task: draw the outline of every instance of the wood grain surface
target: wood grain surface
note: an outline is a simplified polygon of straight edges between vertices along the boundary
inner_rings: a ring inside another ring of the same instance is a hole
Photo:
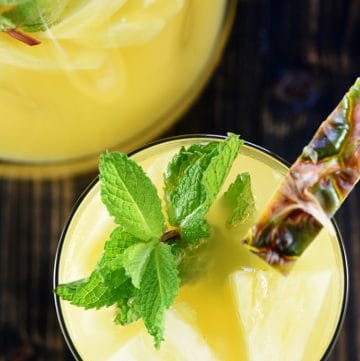
[[[227,47],[220,64],[201,96],[191,108],[165,136],[189,133],[203,133],[224,134],[230,130],[241,134],[246,140],[262,145],[291,162],[295,159],[321,122],[333,108],[347,89],[360,74],[360,0],[239,0],[236,19]],[[53,180],[24,180],[0,176],[0,361],[51,360],[72,360],[60,332],[54,309],[52,291],[52,271],[57,242],[63,225],[76,199],[96,174],[94,170],[85,174]],[[357,188],[348,198],[336,217],[345,241],[349,264],[350,276],[349,304],[344,325],[330,361],[360,361],[360,311],[358,307],[360,300],[360,188]]]

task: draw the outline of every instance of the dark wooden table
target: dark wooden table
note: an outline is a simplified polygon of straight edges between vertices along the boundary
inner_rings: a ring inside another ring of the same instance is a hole
[[[360,0],[240,0],[233,30],[220,65],[202,95],[192,107],[166,135],[200,132],[223,134],[230,130],[241,134],[243,138],[266,147],[291,162],[295,159],[321,122],[338,102],[342,95],[360,73]],[[95,175],[95,170],[85,174],[54,180],[22,180],[0,176],[0,360],[12,361],[37,360],[72,360],[64,343],[55,315],[52,292],[52,271],[57,241],[63,225],[75,200]],[[360,312],[357,306],[360,300],[360,190],[358,187],[348,198],[336,217],[345,241],[350,269],[350,283],[349,302],[345,322],[331,360],[352,361],[360,360]]]

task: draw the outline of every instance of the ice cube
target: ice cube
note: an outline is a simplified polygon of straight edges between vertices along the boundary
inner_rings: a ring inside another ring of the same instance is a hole
[[[157,361],[161,360],[184,361],[192,361],[196,360],[207,361],[217,361],[218,359],[205,340],[199,333],[194,326],[180,318],[176,311],[170,310],[166,313],[165,330],[165,341],[161,345],[160,350],[156,350],[153,343],[153,339],[147,334],[146,330],[142,330],[134,337],[125,344],[114,354],[107,361],[114,361],[122,360],[131,361]]]

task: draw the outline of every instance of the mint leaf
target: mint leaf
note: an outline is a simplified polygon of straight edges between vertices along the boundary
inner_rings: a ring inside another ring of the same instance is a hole
[[[115,303],[121,296],[123,292],[123,286],[127,279],[128,279],[124,271],[117,273],[116,281],[116,285],[114,288],[114,283],[110,285],[106,283],[101,275],[95,270],[88,278],[60,285],[55,290],[57,295],[75,305],[83,307],[87,309],[91,308],[95,308],[97,309],[105,306],[108,307]]]
[[[126,232],[121,228],[117,227],[111,234],[109,239],[105,242],[103,254],[97,264],[96,270],[109,287],[116,287],[117,278],[119,272],[123,272],[123,254],[126,249],[139,242],[141,242],[141,240]]]
[[[16,0],[12,1],[0,1],[0,11],[2,6],[7,6],[9,10],[5,10],[2,15],[8,19],[18,28],[20,28],[27,32],[33,32],[44,31],[60,21],[61,16],[63,13],[70,0]]]
[[[171,251],[171,247],[162,243],[158,243],[153,249],[147,263],[140,285],[138,296],[140,307],[140,312],[148,331],[155,338],[155,345],[158,349],[163,338],[164,311],[171,306],[178,292],[180,282],[178,275],[175,258]]]
[[[121,254],[129,247],[142,241],[140,239],[125,231],[120,227],[116,227],[112,232],[109,239],[105,242],[104,246],[104,250],[100,260],[97,266],[98,268],[104,266],[111,260],[112,260]]]
[[[116,316],[114,322],[121,325],[126,325],[136,321],[141,318],[140,309],[138,302],[138,300],[135,295],[136,291],[133,290],[132,296],[128,297],[124,297],[118,302],[117,307]]]
[[[188,149],[182,148],[169,165],[165,177],[165,196],[167,204],[167,208],[170,224],[179,228],[182,239],[190,243],[196,242],[201,238],[209,236],[209,227],[207,222],[205,216],[219,191],[243,142],[239,140],[237,135],[230,134],[229,138],[222,142],[212,142],[205,145],[192,145]]]
[[[32,0],[0,0],[0,13],[4,13],[9,11],[13,9],[17,6],[22,5]]]
[[[11,20],[4,16],[0,14],[0,31],[6,31],[4,30],[14,29],[16,26]]]
[[[208,225],[204,218],[206,202],[206,192],[202,184],[203,171],[208,167],[213,156],[217,154],[216,143],[211,143],[204,145],[194,144],[187,149],[183,147],[170,163],[166,172],[164,181],[165,185],[165,198],[167,202],[167,210],[170,224],[181,228],[181,235],[183,239],[189,242],[196,240],[199,238],[208,236],[209,232]],[[192,220],[193,225],[196,225],[196,229],[190,225]]]
[[[4,12],[2,11],[8,10],[12,8],[17,5],[23,4],[32,0],[0,0],[0,11]]]
[[[121,297],[124,290],[124,284],[128,279],[122,264],[123,263],[118,261],[124,251],[129,247],[140,241],[130,234],[126,233],[122,229],[118,227],[111,233],[110,237],[105,243],[103,253],[90,277],[58,286],[55,291],[62,298],[69,301],[73,304],[87,308],[99,308],[105,306],[109,306],[115,303]]]
[[[156,189],[149,178],[145,174],[141,167],[131,160],[124,154],[117,152],[111,153],[107,152],[101,155],[99,164],[101,187],[101,193],[102,199],[110,214],[115,217],[115,222],[123,228],[127,232],[144,241],[148,241],[152,239],[159,239],[164,229],[164,218],[161,207],[161,202]]]
[[[140,289],[140,283],[144,273],[150,256],[154,248],[155,244],[152,242],[148,242],[146,243],[139,243],[127,248],[123,255],[122,259],[124,267],[126,274],[131,278],[133,286]]]
[[[225,202],[231,209],[232,213],[228,221],[229,224],[234,225],[240,222],[244,222],[247,218],[253,214],[255,210],[255,203],[251,188],[251,182],[250,175],[247,171],[238,175],[234,182],[230,185],[229,189],[224,193],[223,198]]]

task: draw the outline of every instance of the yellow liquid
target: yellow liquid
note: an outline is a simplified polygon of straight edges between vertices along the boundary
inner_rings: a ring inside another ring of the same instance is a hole
[[[321,359],[332,339],[339,320],[344,299],[344,270],[341,252],[337,238],[324,231],[313,242],[296,264],[289,276],[284,277],[246,249],[240,242],[250,224],[244,224],[233,230],[226,225],[226,216],[221,201],[217,200],[211,209],[207,218],[212,227],[212,236],[194,257],[188,281],[181,289],[173,306],[166,312],[165,339],[159,352],[154,349],[152,339],[147,333],[141,321],[127,326],[117,326],[113,323],[114,309],[84,310],[61,301],[61,309],[65,326],[75,348],[83,360],[122,361],[174,360],[269,361],[317,361]],[[75,280],[89,275],[101,253],[104,243],[114,226],[100,200],[98,183],[85,196],[73,217],[65,236],[60,258],[58,275],[60,283]],[[249,171],[258,211],[262,209],[286,173],[286,167],[271,156],[244,145],[223,187],[224,191],[240,172]],[[158,188],[159,195],[162,196],[162,176],[165,166],[180,146],[203,141],[207,139],[183,139],[160,144],[136,153],[132,158],[140,163]]]
[[[219,54],[228,0],[158,0],[154,1],[136,0],[78,0],[65,12],[63,21],[46,32],[33,34],[42,44],[34,47],[27,46],[0,32],[0,105],[1,111],[0,158],[33,162],[63,160],[93,155],[107,148],[118,146],[127,151],[161,133],[188,104],[203,84]]]

